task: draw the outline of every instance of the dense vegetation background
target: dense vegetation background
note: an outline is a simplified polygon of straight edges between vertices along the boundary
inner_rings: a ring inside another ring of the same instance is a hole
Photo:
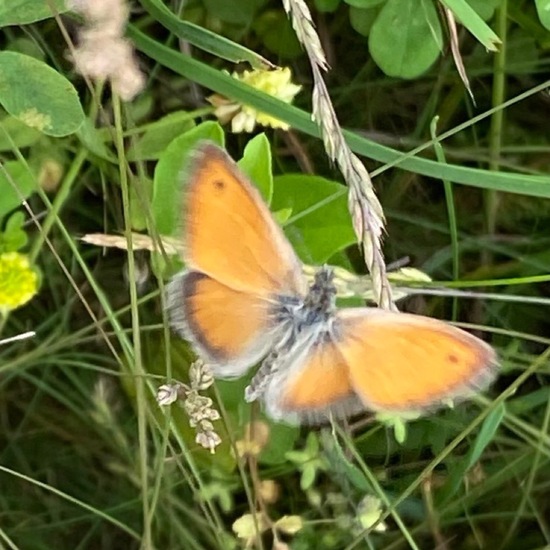
[[[0,0],[0,161],[0,340],[33,330],[32,338],[0,342],[0,549],[188,548],[397,549],[550,548],[550,395],[549,389],[550,142],[550,1],[544,0],[312,0],[307,2],[264,0],[135,1],[128,4],[54,0]],[[208,391],[222,417],[213,424],[222,441],[213,454],[196,443],[196,432],[182,406],[160,407],[154,398],[158,388],[173,378],[187,383],[193,355],[186,344],[170,334],[159,290],[180,265],[167,237],[177,237],[176,197],[184,157],[198,140],[208,138],[224,145],[254,178],[305,264],[331,263],[352,272],[350,303],[359,304],[370,285],[347,207],[347,190],[336,164],[327,158],[318,123],[327,131],[328,111],[312,120],[312,35],[301,46],[284,7],[304,26],[309,10],[330,68],[321,72],[348,143],[368,167],[387,220],[384,248],[386,263],[411,266],[430,276],[394,284],[423,290],[398,302],[401,309],[463,323],[497,348],[501,364],[499,380],[481,398],[414,420],[361,418],[348,428],[301,428],[271,422],[242,400],[246,381],[221,382]],[[252,132],[233,132],[232,121],[216,121],[212,93],[289,125],[289,131],[256,125]],[[291,69],[292,82],[303,87],[291,105],[272,96],[264,72],[255,88],[230,74],[265,70],[269,63]],[[163,235],[165,251],[148,251]],[[129,238],[137,251],[128,256]]]

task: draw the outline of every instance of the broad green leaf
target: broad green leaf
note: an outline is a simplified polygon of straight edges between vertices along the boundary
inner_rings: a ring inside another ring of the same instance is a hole
[[[492,18],[496,9],[502,0],[467,0],[468,3],[485,22]]]
[[[387,1],[388,0],[343,0],[349,5],[358,8],[366,9],[377,6]]]
[[[541,23],[546,29],[550,30],[550,0],[535,0],[535,3],[539,19]]]
[[[116,158],[106,145],[105,140],[105,134],[103,133],[95,127],[93,122],[86,116],[83,123],[78,130],[76,134],[83,145],[92,153],[98,157],[113,163],[117,162]]]
[[[300,433],[300,428],[283,423],[270,421],[266,419],[269,423],[270,429],[270,435],[268,443],[260,455],[259,459],[261,463],[268,465],[273,465],[282,464],[287,462],[286,453],[293,449],[296,441]]]
[[[210,16],[230,24],[247,26],[251,24],[257,12],[267,0],[202,0]]]
[[[310,136],[320,137],[319,127],[311,118],[311,113],[307,112],[251,87],[212,66],[164,46],[131,25],[128,28],[128,34],[138,49],[161,65],[209,89],[253,107],[287,123],[292,127]],[[344,130],[344,135],[349,145],[355,153],[383,163],[390,163],[399,168],[440,180],[445,180],[475,187],[539,197],[550,198],[550,177],[506,172],[499,172],[443,163],[404,153],[376,143],[353,132]],[[544,83],[533,88],[533,93],[538,93],[546,88]]]
[[[330,465],[330,471],[335,473],[340,477],[346,478],[356,489],[362,493],[366,493],[373,490],[372,485],[360,469],[351,462],[346,456],[338,441],[330,431],[322,431],[320,435],[324,454]]]
[[[249,384],[252,373],[248,373],[248,375],[234,380],[216,380],[216,387],[225,409],[231,417],[230,426],[241,427],[241,432],[232,434],[234,439],[244,435],[242,428],[254,418],[252,411],[253,405],[244,400],[245,387]],[[269,424],[270,437],[266,446],[262,451],[259,457],[259,461],[264,464],[274,465],[286,463],[286,454],[293,449],[294,444],[300,433],[300,428],[283,423],[275,422],[263,415],[259,418]]]
[[[540,64],[540,50],[535,37],[531,35],[523,29],[518,28],[508,34],[507,41],[506,68],[506,72],[510,74],[521,75],[529,75],[537,71],[537,68]]]
[[[249,141],[245,148],[243,157],[237,164],[259,190],[267,204],[271,203],[273,188],[272,161],[270,144],[266,136],[262,133]]]
[[[11,116],[5,116],[0,122],[0,151],[12,151],[14,147],[18,149],[31,145],[37,141],[42,135],[40,132],[30,127]]]
[[[302,51],[302,47],[296,36],[288,17],[280,10],[269,10],[256,17],[253,23],[253,28],[256,33],[261,39],[266,48],[281,58],[296,58]]]
[[[441,414],[437,417],[432,419],[426,419],[429,424],[428,431],[428,444],[434,456],[435,456],[442,452],[447,444],[452,438],[455,433],[455,425],[456,421],[453,417],[453,411],[445,411],[445,414]],[[446,420],[450,417],[450,421]]]
[[[142,136],[134,139],[128,153],[128,160],[132,161],[143,160],[153,160],[158,159],[160,155],[166,148],[173,139],[194,127],[193,115],[184,111],[178,111],[165,116],[147,127]]]
[[[380,68],[389,76],[412,79],[427,71],[439,56],[442,45],[442,34],[440,22],[432,0],[387,0],[373,25],[369,37],[369,47],[372,57]]]
[[[34,128],[45,134],[57,137],[69,135],[77,131],[84,121],[84,114],[76,91],[70,82],[62,75],[44,63],[29,56],[14,52],[4,51],[0,53],[0,103],[7,112],[30,127]]]
[[[341,2],[341,0],[315,0],[315,5],[317,10],[321,12],[329,13],[333,12],[337,9]]]
[[[141,177],[130,188],[131,222],[131,226],[134,231],[144,231],[147,227],[149,205],[151,204],[151,199],[153,184],[151,178]]]
[[[220,35],[189,22],[183,21],[168,9],[166,5],[160,0],[141,0],[140,4],[155,19],[178,37],[198,48],[214,55],[235,63],[246,61],[250,63],[252,67],[259,68],[271,67],[274,65],[266,59],[252,51]]]
[[[364,36],[368,36],[375,21],[379,13],[379,9],[368,9],[355,7],[351,6],[349,10],[349,17],[351,25],[355,31]]]
[[[290,219],[285,226],[285,233],[292,243],[298,255],[305,263],[322,264],[337,251],[342,249],[357,241],[353,230],[347,205],[347,195],[342,185],[318,176],[295,174],[274,177],[274,193],[271,207],[274,211],[291,208],[292,212]]]
[[[243,397],[250,380],[252,373],[240,378],[233,380],[223,380],[221,379],[216,381],[216,387],[222,401],[227,410],[236,415],[237,425],[242,427],[251,420],[251,404],[245,401]]]
[[[458,21],[489,51],[497,51],[498,47],[501,43],[500,39],[469,4],[466,0],[440,0],[440,2],[450,9]]]
[[[22,25],[50,18],[56,13],[63,13],[68,10],[65,5],[65,0],[0,0],[0,27],[12,25]]]
[[[46,60],[46,52],[36,40],[33,40],[26,35],[24,36],[19,36],[14,39],[9,41],[9,47],[5,49],[27,55],[39,60],[44,61]]]
[[[7,220],[4,231],[0,231],[0,253],[11,252],[17,251],[23,248],[27,244],[28,240],[27,234],[24,230],[25,216],[21,210],[17,210]]]
[[[172,141],[160,157],[155,169],[153,186],[152,209],[153,217],[157,229],[161,235],[170,236],[176,232],[180,218],[180,197],[185,176],[184,170],[189,154],[200,140],[207,139],[223,146],[224,132],[217,122],[208,121],[188,131]]]
[[[10,211],[22,204],[23,200],[27,199],[36,187],[35,179],[27,166],[19,161],[9,161],[1,164],[0,169],[0,221]]]

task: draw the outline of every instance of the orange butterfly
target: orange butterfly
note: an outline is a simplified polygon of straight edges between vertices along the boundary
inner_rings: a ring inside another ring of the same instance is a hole
[[[261,399],[271,418],[317,422],[330,415],[343,416],[367,409],[377,411],[424,411],[450,399],[461,398],[488,385],[495,375],[496,355],[490,346],[466,332],[444,322],[427,317],[372,308],[336,308],[333,275],[329,267],[320,268],[308,290],[301,263],[257,191],[225,152],[212,143],[200,143],[193,157],[183,196],[184,242],[183,256],[187,270],[173,279],[168,286],[168,304],[172,326],[190,341],[216,377],[227,378],[240,376],[263,358],[262,366],[245,392],[247,400]]]

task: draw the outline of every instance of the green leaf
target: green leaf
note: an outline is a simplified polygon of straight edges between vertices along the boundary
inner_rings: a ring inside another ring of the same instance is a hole
[[[336,10],[340,4],[341,0],[315,0],[315,4],[316,8],[319,12],[330,13],[336,11]]]
[[[379,9],[368,9],[355,7],[351,6],[349,10],[349,17],[351,25],[355,31],[364,36],[368,36],[375,21],[379,13]]]
[[[541,23],[546,29],[550,30],[550,0],[535,0],[536,7],[538,16]]]
[[[293,59],[302,53],[302,47],[296,36],[288,17],[280,10],[269,10],[256,17],[253,23],[253,28],[256,33],[261,39],[266,48],[281,58]]]
[[[66,78],[44,63],[29,56],[14,52],[4,51],[0,53],[0,103],[8,113],[27,125],[45,134],[57,137],[69,135],[77,131],[84,121],[84,114],[76,91],[72,85]]]
[[[153,217],[157,229],[161,235],[169,236],[174,234],[179,226],[180,214],[180,203],[179,198],[182,191],[182,171],[185,167],[189,154],[200,140],[208,139],[220,145],[224,143],[224,132],[217,122],[208,121],[203,123],[173,140],[160,157],[155,169],[153,186],[152,209]]]
[[[466,455],[452,470],[441,492],[440,497],[442,502],[447,501],[457,493],[469,469],[473,467],[479,460],[483,452],[486,448],[493,440],[506,413],[505,406],[501,403],[491,411],[485,419],[478,434],[474,443]]]
[[[147,127],[142,136],[134,139],[128,153],[128,160],[132,161],[145,160],[156,160],[166,148],[173,139],[194,127],[193,115],[184,111],[178,111],[165,116]]]
[[[0,151],[11,151],[15,148],[19,149],[25,147],[29,146],[36,142],[42,135],[40,132],[24,124],[14,117],[6,116],[0,122]]]
[[[346,456],[337,439],[327,430],[321,431],[321,440],[324,450],[324,454],[330,466],[329,470],[338,478],[345,477],[356,489],[362,493],[366,493],[373,490],[372,486],[361,470],[351,462]]]
[[[315,481],[316,476],[317,472],[316,468],[314,464],[307,464],[303,466],[300,482],[300,488],[305,491],[312,487]]]
[[[98,157],[113,163],[117,162],[116,158],[106,145],[105,140],[105,134],[96,128],[91,120],[87,116],[78,130],[76,134],[83,145],[92,153]]]
[[[52,0],[48,1],[42,0],[0,0],[0,27],[12,25],[22,25],[50,18],[56,13],[63,13],[67,11],[64,0]]]
[[[147,227],[147,216],[149,205],[151,202],[151,197],[153,184],[151,178],[141,177],[130,188],[131,222],[132,229],[136,231],[144,231]]]
[[[544,386],[525,395],[512,399],[507,402],[507,408],[510,413],[516,415],[520,415],[525,414],[545,405],[549,401],[550,395],[550,386]]]
[[[8,212],[21,205],[23,200],[27,199],[36,188],[35,179],[27,166],[19,161],[9,161],[2,164],[0,171],[0,221]]]
[[[30,38],[30,37],[22,35],[10,40],[9,43],[9,47],[4,49],[28,55],[42,61],[46,61],[46,52],[37,41]]]
[[[155,19],[179,38],[202,50],[234,63],[245,61],[255,68],[273,67],[273,64],[266,59],[252,51],[213,32],[189,22],[183,21],[168,9],[164,3],[159,0],[141,0],[140,4]]]
[[[282,423],[270,421],[266,419],[269,423],[270,427],[270,436],[267,444],[260,454],[259,459],[262,464],[269,465],[277,465],[287,463],[287,453],[292,450],[297,439],[300,433],[300,428]]]
[[[468,459],[467,463],[469,468],[475,465],[475,463],[479,461],[484,450],[493,440],[505,416],[506,412],[504,403],[501,403],[488,414],[483,423],[476,439],[468,455]]]
[[[17,251],[23,248],[28,242],[28,237],[23,228],[25,221],[25,215],[19,210],[11,215],[6,223],[4,232],[0,232],[0,253],[11,252]]]
[[[227,23],[236,25],[249,26],[252,22],[257,12],[267,0],[202,0],[206,8],[210,12],[210,16],[221,20]]]
[[[501,43],[500,39],[469,4],[466,0],[440,0],[447,8],[451,10],[458,21],[489,51],[497,51],[498,47]]]
[[[501,0],[467,0],[469,4],[484,21],[487,21],[493,17],[496,7],[500,4]]]
[[[540,58],[540,50],[535,37],[523,29],[518,28],[513,31],[508,33],[507,39],[506,70],[507,73],[517,75],[531,75],[541,61]]]
[[[411,79],[417,77],[429,69],[438,57],[442,47],[442,32],[437,12],[431,0],[388,0],[373,25],[369,37],[369,46],[372,57],[380,68],[389,76]]]
[[[343,0],[349,5],[357,8],[366,9],[371,8],[379,5],[386,1],[387,0]]]
[[[346,188],[337,183],[318,176],[295,174],[274,177],[274,194],[272,204],[273,210],[292,209],[292,214],[289,221],[285,226],[285,232],[300,258],[307,263],[322,264],[337,251],[342,249],[357,241],[353,230],[347,205],[347,195]]]
[[[270,204],[272,199],[273,189],[272,161],[270,144],[266,136],[262,133],[249,141],[245,148],[243,157],[238,163],[238,165],[259,190],[266,203]]]

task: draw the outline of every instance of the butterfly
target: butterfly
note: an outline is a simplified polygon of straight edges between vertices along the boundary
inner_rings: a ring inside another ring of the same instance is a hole
[[[495,376],[497,363],[495,351],[480,339],[445,322],[423,316],[384,310],[372,307],[337,308],[333,271],[327,266],[319,268],[309,288],[302,270],[302,264],[257,190],[223,149],[209,142],[201,142],[194,153],[187,172],[181,199],[183,254],[186,270],[174,277],[167,287],[167,304],[172,327],[191,344],[217,378],[238,378],[261,360],[262,364],[246,390],[247,401],[260,400],[272,419],[310,423],[319,422],[331,417],[343,417],[365,410],[393,413],[427,411],[455,399],[462,399],[486,387]]]

